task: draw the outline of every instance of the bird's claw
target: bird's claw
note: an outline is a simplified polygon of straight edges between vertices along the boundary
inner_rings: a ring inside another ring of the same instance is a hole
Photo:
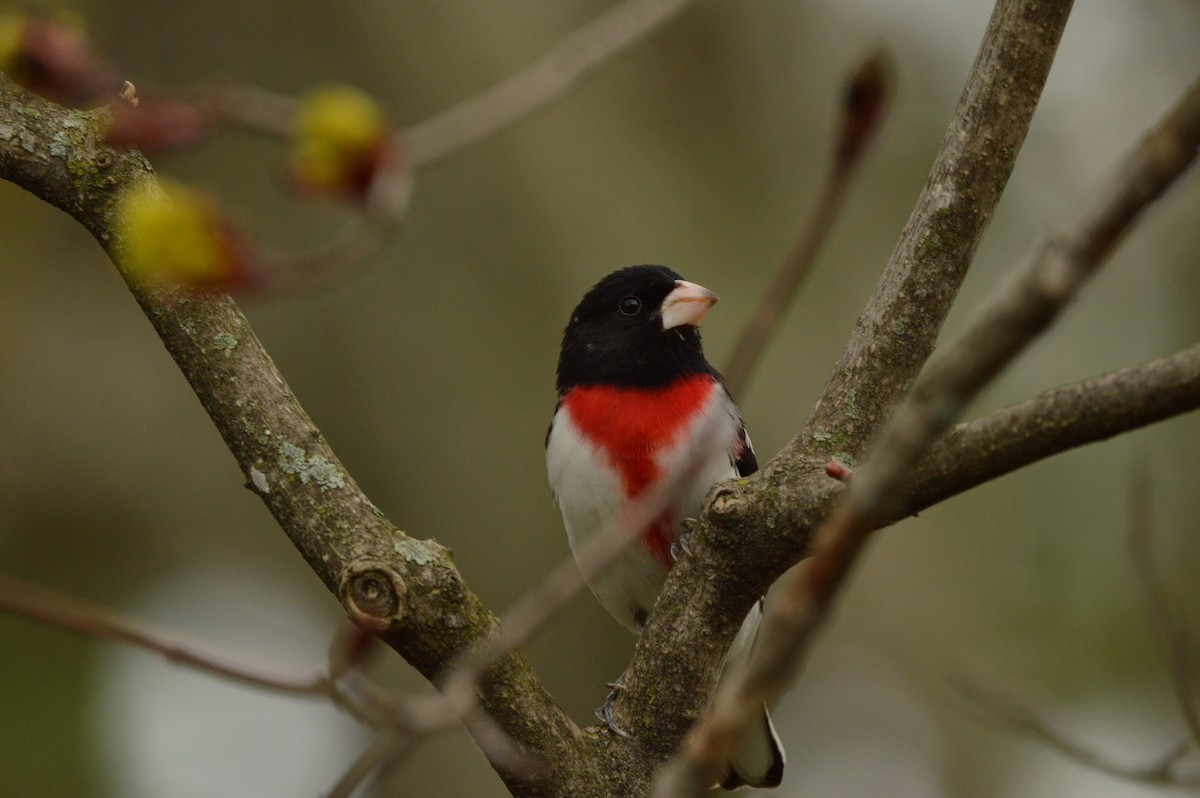
[[[620,737],[627,738],[631,736],[616,721],[613,715],[613,708],[618,695],[624,688],[624,672],[614,681],[606,683],[610,691],[602,706],[593,711],[595,716],[606,724],[610,731]]]
[[[688,545],[693,532],[698,525],[698,520],[690,518],[685,518],[680,521],[681,531],[675,541],[671,542],[670,553],[673,561],[678,561],[685,555],[690,555],[691,551]]]
[[[610,692],[603,705],[595,710],[594,713],[597,718],[605,723],[610,731],[620,737],[627,738],[630,736],[616,721],[613,715],[613,708],[617,695],[617,691]]]

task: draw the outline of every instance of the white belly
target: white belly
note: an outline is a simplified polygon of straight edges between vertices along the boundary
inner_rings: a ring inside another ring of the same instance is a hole
[[[623,511],[630,509],[619,473],[578,429],[565,403],[559,409],[548,437],[546,455],[552,490],[561,509],[571,549],[578,559],[588,542],[611,528]],[[676,485],[672,495],[658,498],[665,501],[675,522],[674,535],[679,535],[681,519],[697,517],[712,484],[738,475],[729,457],[738,435],[740,423],[725,399],[724,390],[717,386],[690,427],[680,432],[671,444],[654,453],[661,477],[659,484]],[[666,577],[669,565],[654,557],[640,540],[633,540],[610,565],[588,579],[588,584],[604,607],[623,624],[636,631],[652,607]],[[655,502],[655,487],[647,487],[638,499]]]

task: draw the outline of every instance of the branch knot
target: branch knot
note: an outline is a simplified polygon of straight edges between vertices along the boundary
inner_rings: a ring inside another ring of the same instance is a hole
[[[352,620],[361,627],[376,631],[381,631],[406,614],[408,589],[402,577],[387,564],[373,560],[364,560],[353,564],[344,583],[343,602]]]

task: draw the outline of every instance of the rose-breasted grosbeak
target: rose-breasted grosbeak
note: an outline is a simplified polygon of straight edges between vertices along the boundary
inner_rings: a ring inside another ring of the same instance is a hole
[[[704,357],[697,325],[718,297],[663,266],[634,266],[611,273],[591,289],[574,310],[564,333],[557,373],[558,405],[545,442],[550,485],[562,513],[570,545],[577,556],[587,541],[616,523],[640,500],[665,508],[638,530],[638,536],[611,565],[589,580],[589,586],[606,609],[629,629],[640,631],[674,561],[672,548],[679,540],[684,520],[698,515],[709,489],[717,482],[756,471],[757,463],[739,414],[715,370]],[[741,743],[722,786],[774,786],[780,782],[785,758],[765,708],[762,721]],[[747,654],[762,612],[756,604],[731,648],[729,659]]]

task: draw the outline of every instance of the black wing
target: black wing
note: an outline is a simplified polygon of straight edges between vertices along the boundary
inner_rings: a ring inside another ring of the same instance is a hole
[[[747,477],[757,471],[758,465],[752,446],[743,424],[739,424],[738,437],[739,447],[732,459],[733,463],[741,477]]]
[[[561,396],[556,404],[554,413],[552,416],[552,420],[548,426],[544,442],[544,448],[548,446],[549,438],[553,428],[554,423],[554,419],[557,415],[559,408],[561,407],[562,401]]]
[[[741,477],[747,477],[759,470],[757,460],[743,422],[731,397],[728,397],[738,424],[738,446],[731,455],[731,461]],[[728,390],[721,376],[714,371],[714,375],[723,390],[729,396]]]

